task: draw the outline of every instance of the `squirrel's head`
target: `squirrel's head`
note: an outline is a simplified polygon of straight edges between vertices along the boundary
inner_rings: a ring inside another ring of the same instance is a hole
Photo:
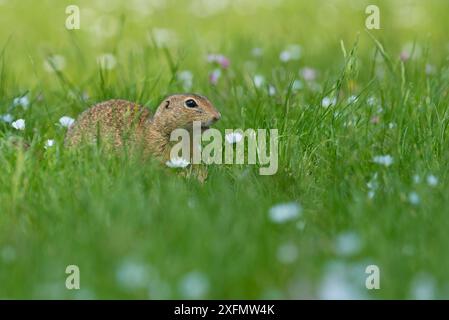
[[[191,129],[194,121],[200,121],[202,128],[206,129],[221,118],[221,114],[206,97],[195,94],[175,94],[165,98],[159,106],[154,116],[154,120],[158,125],[163,127],[162,129],[167,132],[170,132],[178,128]]]

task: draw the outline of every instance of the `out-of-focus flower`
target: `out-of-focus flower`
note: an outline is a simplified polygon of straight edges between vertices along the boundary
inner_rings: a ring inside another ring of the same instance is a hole
[[[302,211],[302,207],[296,202],[289,202],[285,203],[281,203],[274,206],[270,208],[269,212],[269,216],[272,222],[277,223],[284,223],[295,219],[301,215]]]
[[[298,256],[298,251],[297,246],[293,243],[284,243],[278,247],[277,253],[277,257],[278,261],[284,264],[289,264],[294,263]]]
[[[110,70],[114,69],[117,63],[116,59],[114,55],[110,53],[105,53],[103,54],[98,56],[97,58],[97,62],[100,66],[103,69]]]
[[[192,72],[188,71],[189,70],[186,70],[179,72],[177,75],[178,80],[182,83],[183,89],[187,91],[191,89],[193,84],[193,76]]]
[[[344,256],[350,256],[355,254],[359,252],[361,248],[361,242],[360,238],[357,233],[351,231],[340,234],[336,239],[336,245],[335,249],[337,254]]]
[[[263,49],[258,47],[256,47],[251,50],[251,54],[255,57],[259,57],[263,55]]]
[[[216,85],[217,84],[219,79],[221,76],[221,70],[219,69],[214,69],[209,75],[209,81],[212,85]]]
[[[14,98],[13,101],[13,106],[21,106],[26,109],[29,105],[29,99],[27,95],[25,95],[23,96]]]
[[[60,71],[64,69],[66,65],[66,61],[63,55],[52,55],[50,56],[49,56],[45,59],[43,64],[45,71],[51,73],[56,71]]]
[[[54,146],[55,142],[53,139],[49,139],[47,140],[46,141],[44,147],[46,149],[50,148],[50,147]]]
[[[415,192],[410,192],[408,196],[408,198],[409,202],[413,205],[418,205],[420,203],[420,199],[419,195]]]
[[[19,119],[11,123],[11,125],[14,129],[19,130],[24,130],[25,128],[25,120],[23,119]]]
[[[428,185],[434,187],[432,186],[436,186],[438,183],[438,178],[432,174],[427,176],[426,181]]]
[[[387,167],[393,164],[393,157],[389,155],[378,155],[380,156],[375,156],[372,161],[378,164],[383,165]]]
[[[233,132],[225,135],[225,137],[226,141],[230,144],[234,144],[240,142],[242,140],[243,136],[241,133],[237,132]]]
[[[284,50],[280,53],[279,58],[282,62],[287,62],[291,60],[299,60],[301,57],[302,49],[300,45],[296,44],[290,44],[292,45],[288,45],[285,50]]]
[[[427,75],[431,75],[435,73],[436,71],[436,70],[435,66],[434,66],[430,64],[426,64],[425,68],[425,72]]]
[[[327,108],[331,106],[336,105],[336,98],[324,97],[322,100],[322,107]]]
[[[2,122],[11,123],[14,119],[14,117],[10,114],[2,114],[4,115],[0,115],[0,120],[4,121]]]
[[[189,161],[183,158],[179,157],[175,157],[166,162],[166,165],[171,168],[183,168],[187,167],[190,163]]]
[[[172,47],[178,44],[178,37],[175,31],[171,30],[172,29],[158,28],[153,28],[151,32],[150,38],[155,42],[158,47]]]
[[[68,128],[76,121],[72,118],[67,116],[64,116],[59,119],[60,126]]]
[[[430,274],[424,273],[419,273],[413,280],[411,284],[411,290],[410,288],[412,299],[421,300],[431,300],[435,299],[436,284],[434,278]]]
[[[226,69],[228,68],[230,64],[230,60],[225,56],[221,54],[209,54],[207,57],[207,61],[210,63],[215,63],[219,65],[222,69]]]
[[[253,81],[256,88],[259,88],[264,84],[265,80],[264,76],[258,74],[254,76]]]
[[[184,276],[180,283],[179,288],[181,294],[184,298],[189,299],[199,299],[204,298],[207,294],[209,290],[209,282],[207,278],[204,274],[200,272],[194,271]]]
[[[303,88],[303,84],[301,80],[295,79],[292,84],[292,90],[295,91],[301,90]]]
[[[317,73],[315,69],[309,67],[305,67],[301,69],[300,73],[304,80],[309,81],[315,81],[317,76]]]
[[[378,124],[380,121],[380,117],[378,116],[373,116],[370,121],[372,124]]]

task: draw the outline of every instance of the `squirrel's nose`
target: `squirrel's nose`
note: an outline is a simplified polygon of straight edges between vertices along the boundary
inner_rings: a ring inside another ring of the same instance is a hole
[[[218,121],[221,117],[221,113],[217,111],[215,115],[213,116],[213,120],[216,121]]]

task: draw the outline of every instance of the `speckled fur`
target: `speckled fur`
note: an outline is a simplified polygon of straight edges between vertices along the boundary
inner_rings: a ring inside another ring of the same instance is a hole
[[[84,143],[95,143],[99,142],[115,149],[128,145],[135,147],[142,147],[145,154],[151,154],[163,160],[168,160],[171,145],[170,140],[170,135],[172,131],[178,128],[192,129],[193,121],[200,121],[205,128],[221,118],[220,114],[206,97],[194,94],[175,94],[164,99],[155,112],[154,117],[144,106],[124,100],[109,100],[95,105],[81,114],[77,120],[68,130],[65,141],[66,146],[74,147]],[[194,108],[185,107],[184,102],[189,99],[197,101],[198,107]]]

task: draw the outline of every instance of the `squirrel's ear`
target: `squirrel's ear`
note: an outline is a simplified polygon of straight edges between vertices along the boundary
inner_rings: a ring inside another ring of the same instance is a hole
[[[170,102],[171,101],[167,100],[165,102],[165,109],[168,109],[170,104]]]

